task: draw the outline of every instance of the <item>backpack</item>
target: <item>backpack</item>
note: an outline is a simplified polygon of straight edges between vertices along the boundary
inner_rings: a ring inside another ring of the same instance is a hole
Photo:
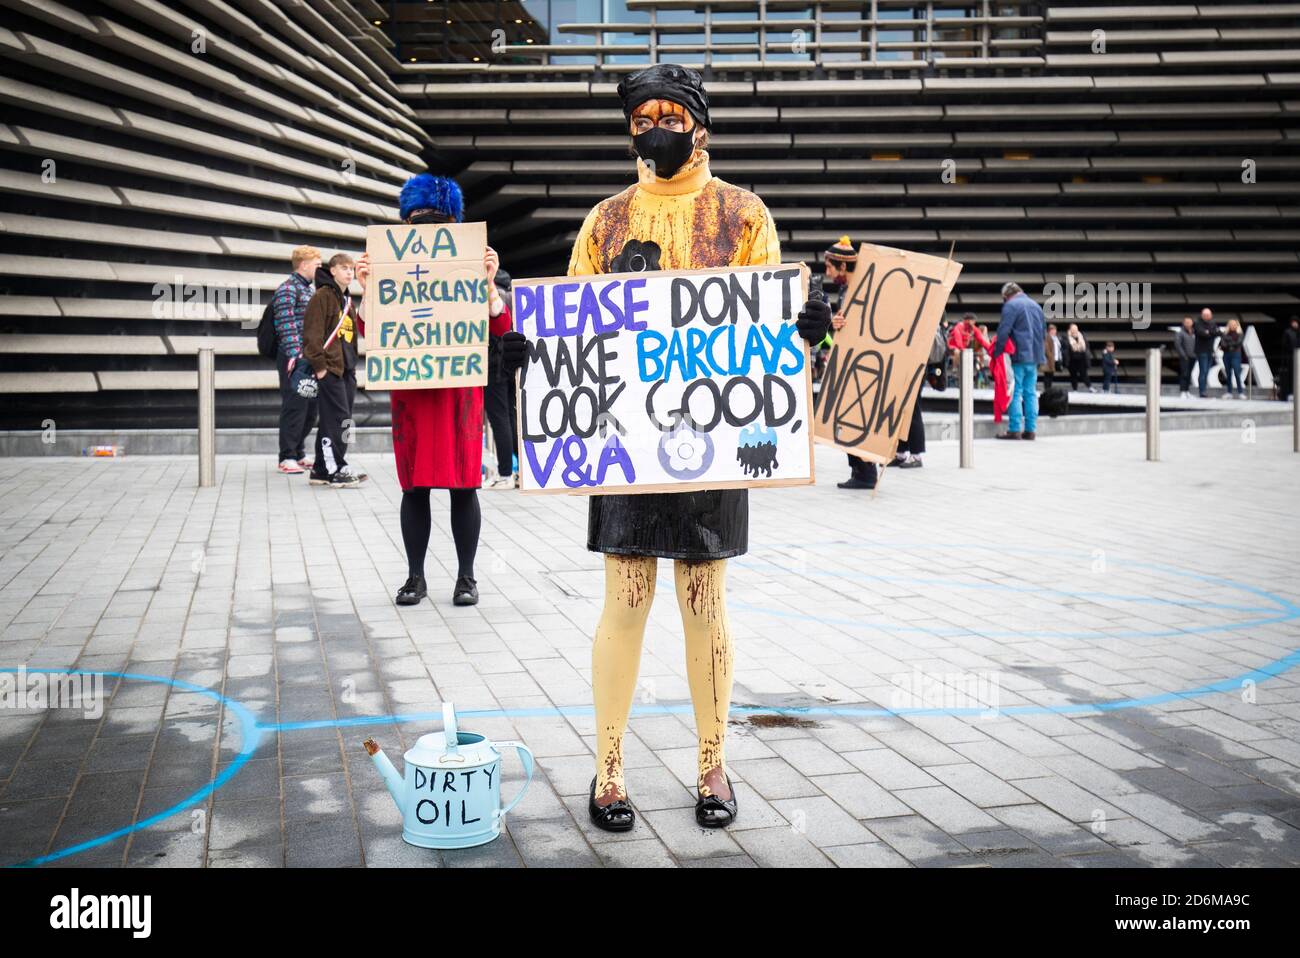
[[[945,339],[942,329],[937,327],[934,336],[928,360],[928,365],[939,365],[944,363],[948,353],[946,337]]]
[[[1052,418],[1069,414],[1069,394],[1064,386],[1052,386],[1042,393],[1039,400],[1039,408],[1041,413]]]
[[[273,299],[265,308],[257,327],[257,346],[259,354],[268,359],[275,359],[277,355],[278,341],[274,321]]]
[[[932,389],[939,391],[945,391],[947,383],[948,347],[942,328],[936,328],[926,367],[925,379]]]

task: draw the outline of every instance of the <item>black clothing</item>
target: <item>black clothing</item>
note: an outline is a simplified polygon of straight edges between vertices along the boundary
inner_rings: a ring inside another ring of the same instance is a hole
[[[876,463],[864,460],[852,455],[848,455],[851,472],[851,478],[875,484],[877,480],[878,472]]]
[[[708,95],[704,88],[701,76],[695,70],[674,64],[657,64],[632,74],[618,84],[617,93],[621,99],[626,120],[630,123],[633,110],[647,100],[656,99],[665,99],[686,107],[699,124],[707,130],[711,129]]]
[[[616,494],[591,496],[589,500],[588,550],[613,554],[642,555],[697,561],[727,558],[747,552],[748,530],[748,489],[724,489],[674,493]]]
[[[1087,349],[1078,351],[1070,350],[1068,354],[1069,360],[1068,368],[1071,381],[1071,388],[1078,391],[1080,382],[1086,387],[1089,381],[1088,370],[1090,359]]]
[[[514,441],[517,418],[515,385],[512,378],[489,382],[484,388],[484,410],[492,431],[496,454],[498,473],[502,476],[510,476],[513,472]]]
[[[925,452],[926,447],[924,426],[922,415],[920,397],[918,396],[915,404],[907,437],[898,444],[897,451],[901,453],[908,453],[919,456]]]
[[[1218,332],[1217,326],[1211,321],[1207,321],[1201,318],[1194,319],[1195,352],[1199,354],[1212,353],[1215,336]]]
[[[281,404],[279,423],[279,461],[290,460],[296,462],[304,458],[306,439],[316,425],[318,414],[318,400],[301,397],[290,385],[290,377],[286,368],[290,358],[282,349],[277,355],[277,369],[279,377]],[[299,358],[300,363],[306,359]]]
[[[317,381],[318,391],[319,426],[317,433],[313,474],[319,477],[333,476],[340,469],[346,466],[347,435],[356,388],[355,372],[349,370],[342,376],[327,372],[325,376]]]
[[[474,578],[474,564],[481,527],[481,514],[476,489],[450,489],[450,523],[458,561],[458,577]],[[424,577],[424,561],[431,532],[430,488],[414,488],[403,493],[400,511],[401,528],[408,559],[408,572],[411,577]]]

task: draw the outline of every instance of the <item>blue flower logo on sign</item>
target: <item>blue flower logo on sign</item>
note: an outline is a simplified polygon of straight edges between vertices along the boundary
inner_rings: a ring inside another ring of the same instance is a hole
[[[698,479],[709,469],[713,461],[714,449],[712,441],[707,434],[697,432],[680,421],[672,430],[663,434],[658,445],[658,458],[663,469],[672,477],[684,480]]]

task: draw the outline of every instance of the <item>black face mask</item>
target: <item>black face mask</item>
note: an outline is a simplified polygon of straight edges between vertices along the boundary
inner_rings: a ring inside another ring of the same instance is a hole
[[[438,224],[453,223],[453,218],[445,214],[435,210],[419,210],[414,213],[408,218],[407,222],[413,225]]]
[[[648,163],[652,163],[656,176],[666,179],[674,175],[686,162],[694,151],[694,131],[677,133],[657,127],[632,137],[633,144],[638,156]]]

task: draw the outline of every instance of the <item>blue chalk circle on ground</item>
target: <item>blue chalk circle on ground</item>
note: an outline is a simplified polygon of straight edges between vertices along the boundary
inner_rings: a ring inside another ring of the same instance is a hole
[[[992,625],[969,629],[924,627],[895,622],[845,618],[733,601],[730,608],[737,613],[842,626],[851,633],[926,634],[935,637],[974,635],[1001,638],[1042,637],[1139,641],[1230,633],[1300,619],[1300,606],[1258,587],[1158,564],[1110,557],[1105,561],[1122,573],[1125,584],[1142,575],[1206,584],[1246,597],[1242,603],[1082,588],[1058,588],[1018,583],[962,582],[950,575],[916,576],[876,574],[845,568],[804,568],[802,573],[832,588],[838,585],[858,589],[867,584],[939,587],[959,594],[964,590],[1000,592],[1013,599],[1018,595],[1049,596],[1078,602],[1119,603],[1171,609],[1208,619],[1146,630],[1095,632],[1063,630],[1006,630]],[[441,710],[264,723],[247,707],[213,689],[179,679],[141,673],[47,668],[3,667],[0,673],[100,676],[131,682],[159,683],[216,700],[225,718],[234,717],[238,727],[238,752],[219,775],[167,809],[105,834],[22,862],[14,867],[32,867],[53,863],[121,839],[198,805],[233,779],[258,750],[264,740],[276,734],[312,729],[339,729],[402,723],[441,721]],[[1000,706],[885,708],[866,705],[811,704],[803,706],[732,705],[732,715],[777,715],[803,718],[852,719],[914,716],[1073,715],[1134,709],[1221,693],[1237,693],[1250,684],[1280,676],[1300,664],[1300,648],[1269,662],[1229,677],[1208,680],[1186,689],[1130,698],[1049,705],[1023,704]],[[592,715],[592,706],[459,710],[468,724],[475,719],[525,719]],[[806,553],[804,546],[770,547],[733,561],[743,570],[780,576],[792,574],[790,556]],[[916,549],[916,543],[874,543],[834,542],[818,544],[833,558],[836,549],[877,550],[883,559],[892,550]],[[690,702],[634,705],[632,715],[693,715]],[[1054,550],[1022,549],[1017,554],[1033,560],[1069,558],[1080,562],[1080,556]],[[974,562],[992,546],[944,546],[951,551],[969,550]],[[1237,616],[1226,622],[1209,619],[1226,614]]]

